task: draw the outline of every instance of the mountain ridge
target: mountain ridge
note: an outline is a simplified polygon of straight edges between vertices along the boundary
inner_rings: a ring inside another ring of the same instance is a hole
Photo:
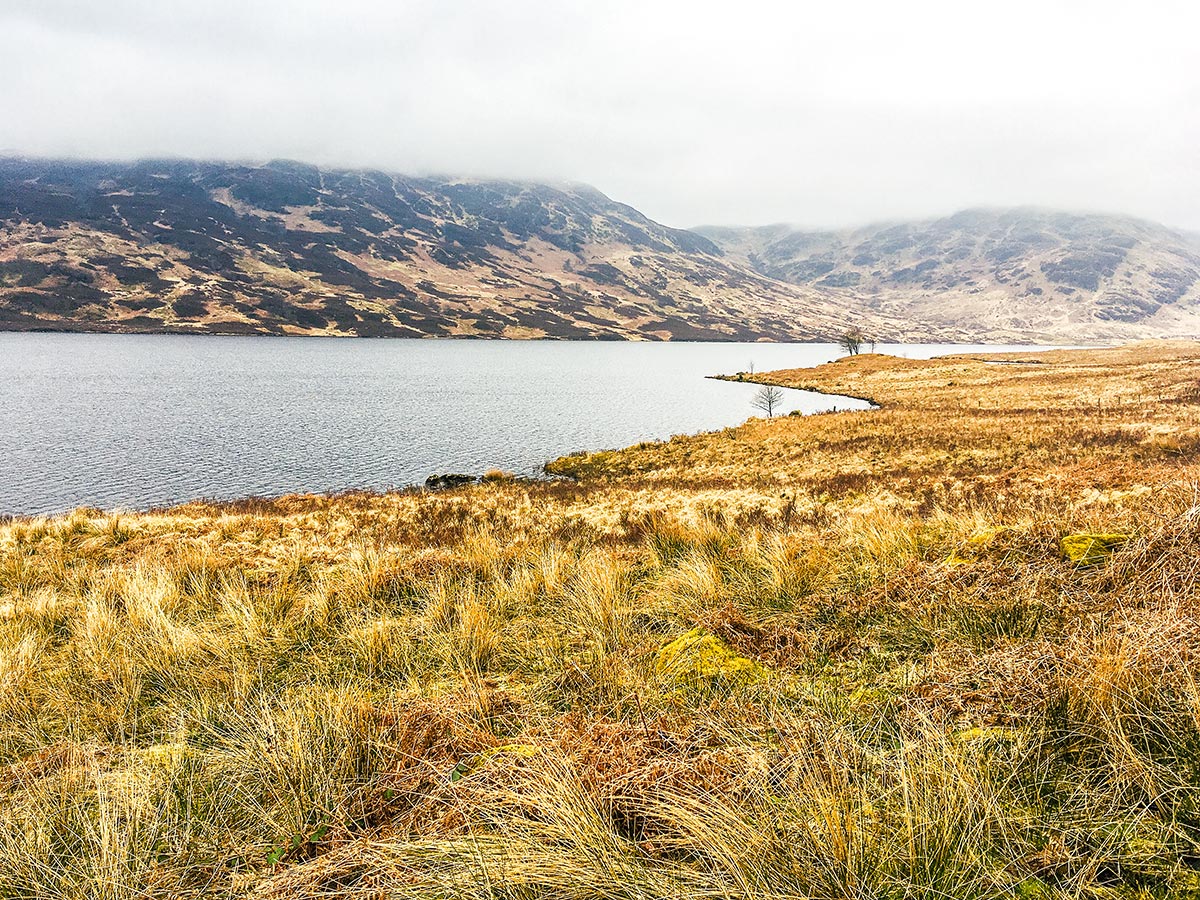
[[[105,163],[10,160],[0,161],[0,328],[411,336],[794,340],[829,338],[845,323],[844,313],[827,292],[777,282],[727,260],[723,251],[698,234],[661,225],[589,186],[557,187],[531,182],[417,178],[370,170],[331,170],[285,160],[258,165],[164,161]],[[879,316],[874,324],[903,337],[906,324]]]
[[[834,231],[813,231],[778,225],[749,228],[704,227],[696,229],[759,273],[795,284],[851,291],[868,307],[959,331],[1036,334],[1066,341],[1081,337],[1110,341],[1200,334],[1200,235],[1122,214],[1074,213],[1033,206],[1009,208],[974,207],[943,217],[876,224]]]
[[[1033,203],[1019,203],[1011,205],[981,203],[958,208],[945,213],[920,215],[909,217],[885,217],[837,227],[823,227],[807,225],[797,221],[781,220],[759,224],[724,225],[710,222],[688,226],[686,230],[703,235],[713,232],[728,232],[777,230],[783,232],[796,232],[816,234],[835,234],[872,231],[896,226],[928,224],[960,216],[977,214],[1062,215],[1082,218],[1122,219],[1131,222],[1161,228],[1186,238],[1200,241],[1200,230],[1162,223],[1153,219],[1112,209],[1095,209],[1069,208]]]
[[[0,329],[441,337],[695,340],[829,340],[854,327],[879,340],[1096,342],[1200,334],[1200,237],[1130,217],[1066,213],[1039,208],[974,208],[936,219],[882,223],[837,231],[807,231],[789,226],[670,228],[586,183],[402,175],[379,170],[326,168],[289,160],[247,163],[174,159],[107,162],[0,157]]]

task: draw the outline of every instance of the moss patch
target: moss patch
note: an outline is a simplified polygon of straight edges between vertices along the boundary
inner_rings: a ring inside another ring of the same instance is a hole
[[[1066,536],[1061,539],[1060,546],[1063,557],[1080,565],[1094,565],[1104,562],[1115,549],[1130,539],[1128,535],[1120,534],[1081,533]]]
[[[766,669],[755,661],[739,655],[724,641],[700,628],[695,628],[662,647],[657,653],[655,666],[657,674],[684,682],[720,681],[738,683],[746,683],[759,680],[766,676]]]
[[[1015,533],[1014,529],[1009,526],[991,526],[975,533],[969,537],[957,548],[951,554],[947,561],[949,565],[963,565],[981,557],[989,550],[994,548],[1002,539]]]

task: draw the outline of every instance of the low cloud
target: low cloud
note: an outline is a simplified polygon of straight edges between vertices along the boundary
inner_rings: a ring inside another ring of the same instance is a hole
[[[1027,204],[1125,212],[1200,230],[1200,73],[1190,61],[1199,15],[1190,4],[1034,3],[989,4],[848,2],[840,5],[740,3],[401,2],[58,0],[0,0],[0,57],[5,60],[6,88],[0,95],[0,149],[14,153],[122,158],[157,155],[245,159],[292,157],[329,165],[372,166],[402,171],[585,181],[671,225],[791,222],[819,227],[942,213],[966,206]]]

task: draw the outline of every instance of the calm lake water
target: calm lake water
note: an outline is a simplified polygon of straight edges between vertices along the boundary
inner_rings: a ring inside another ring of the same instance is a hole
[[[706,380],[705,375],[813,365],[841,356],[836,346],[809,344],[516,342],[0,333],[0,514],[50,514],[86,504],[103,508],[141,508],[200,497],[227,499],[302,491],[323,492],[357,488],[383,489],[420,482],[433,472],[481,473],[491,467],[534,476],[546,461],[572,451],[606,448],[739,424],[755,412],[750,402],[758,386]],[[787,390],[783,411],[864,408],[863,402]],[[880,346],[878,350],[920,357],[984,348],[963,345]]]

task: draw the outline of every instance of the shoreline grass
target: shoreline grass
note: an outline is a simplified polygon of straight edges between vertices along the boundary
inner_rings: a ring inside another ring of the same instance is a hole
[[[139,514],[76,513],[0,524],[0,897],[627,898],[1147,898],[1200,896],[1200,593],[1200,346],[1155,344],[1045,358],[1038,369],[973,360],[914,362],[873,357],[756,378],[837,388],[858,384],[884,402],[879,411],[751,421],[735,429],[558,461],[575,480],[531,484],[500,479],[443,492],[196,503]]]

